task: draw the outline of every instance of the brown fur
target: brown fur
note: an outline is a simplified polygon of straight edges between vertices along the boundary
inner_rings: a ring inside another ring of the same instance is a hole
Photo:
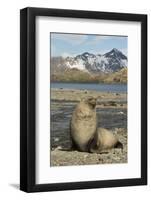
[[[96,108],[95,110],[96,104],[96,99],[92,97],[88,97],[80,102],[76,107],[73,113],[70,126],[71,130],[71,137],[73,144],[78,150],[83,151],[88,151],[89,145],[89,144],[94,137],[95,133],[96,133],[97,125]]]
[[[112,135],[114,134],[110,131],[106,129],[102,128],[98,128],[97,131],[97,133],[94,138],[90,146],[89,151],[93,153],[101,153],[105,150],[106,150],[113,148],[123,148],[123,147],[122,143],[120,143],[116,135]]]
[[[107,150],[113,148],[123,148],[123,147],[122,143],[120,143],[117,137],[110,131],[106,129],[102,128],[97,128],[97,123],[96,108],[96,99],[92,97],[89,97],[83,100],[78,104],[73,112],[70,125],[70,133],[72,141],[72,147],[77,149],[81,151],[95,153],[101,153],[105,150]]]

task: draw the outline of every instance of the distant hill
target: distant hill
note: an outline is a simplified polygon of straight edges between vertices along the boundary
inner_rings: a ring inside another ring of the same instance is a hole
[[[51,81],[64,82],[75,82],[73,81],[80,82],[106,82],[110,83],[115,82],[122,82],[126,83],[127,81],[127,57],[120,51],[114,48],[110,51],[102,55],[98,54],[97,55],[86,52],[82,54],[78,55],[74,57],[65,57],[67,58],[59,57],[55,57],[51,58]]]
[[[87,72],[82,71],[75,68],[72,69],[64,71],[64,73],[60,73],[54,74],[51,76],[51,81],[54,82],[71,82],[88,83],[102,83],[100,82],[107,83],[127,83],[127,68],[124,68],[120,70],[117,72],[105,74],[106,73],[95,74],[91,74]]]
[[[99,75],[97,76],[99,77],[95,78],[99,80],[99,82],[112,83],[127,83],[127,68],[122,68],[122,69],[116,72],[108,74],[105,74],[101,76]]]

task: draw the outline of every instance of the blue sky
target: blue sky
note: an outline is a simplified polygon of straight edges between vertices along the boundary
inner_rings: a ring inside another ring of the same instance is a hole
[[[75,56],[82,53],[87,52],[97,54],[103,54],[109,51],[114,48],[116,48],[121,51],[126,55],[127,55],[127,48],[128,38],[124,36],[113,36],[97,35],[77,34],[69,34],[55,33],[51,33],[51,56],[64,56],[62,57],[71,56]]]

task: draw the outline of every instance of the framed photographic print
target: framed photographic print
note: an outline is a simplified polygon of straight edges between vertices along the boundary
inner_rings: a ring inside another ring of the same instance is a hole
[[[20,15],[20,119],[20,189],[27,192],[33,192],[78,189],[129,186],[136,185],[147,185],[147,16],[140,14],[110,13],[102,12],[70,10],[39,8],[26,8],[21,10]]]

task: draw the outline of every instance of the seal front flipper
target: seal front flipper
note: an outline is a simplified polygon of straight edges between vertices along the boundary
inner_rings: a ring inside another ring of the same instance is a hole
[[[99,139],[98,141],[97,137],[96,135],[93,139],[93,141],[92,139],[90,144],[89,142],[89,148],[88,146],[89,151],[88,149],[89,153],[98,153],[98,154],[102,153],[102,150],[100,144],[98,143]]]
[[[69,128],[70,132],[69,136],[70,134],[70,139],[71,145],[70,146],[70,150],[73,151],[77,150],[78,148],[77,144],[76,144],[71,135],[71,119],[70,121],[70,130]]]
[[[71,139],[71,149],[70,147],[71,151],[77,150],[77,146],[75,142]]]

